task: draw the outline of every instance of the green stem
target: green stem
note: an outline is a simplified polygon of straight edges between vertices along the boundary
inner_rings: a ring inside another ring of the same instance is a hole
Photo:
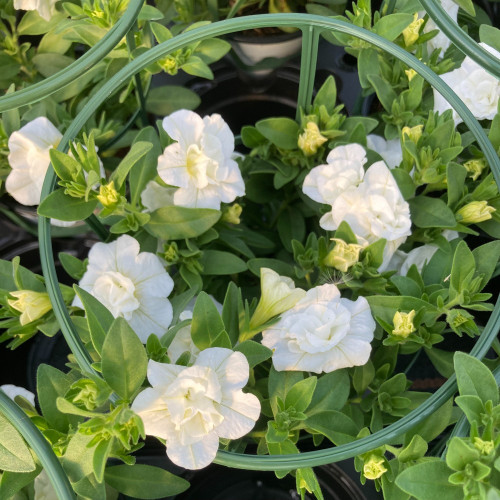
[[[18,405],[14,402],[0,389],[0,411],[21,434],[28,444],[36,454],[48,476],[59,500],[75,500],[75,495],[68,478],[65,473],[57,457],[51,447],[49,443],[27,415],[22,411]]]

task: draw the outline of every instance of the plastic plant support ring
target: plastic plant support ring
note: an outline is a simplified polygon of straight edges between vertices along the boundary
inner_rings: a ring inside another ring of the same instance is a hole
[[[4,96],[0,98],[0,113],[39,101],[59,90],[84,74],[100,61],[115,47],[131,28],[136,20],[142,7],[143,0],[130,0],[130,3],[122,17],[95,46],[90,49],[78,59],[62,70],[38,83]]]
[[[430,17],[444,34],[465,54],[494,76],[500,79],[500,60],[479,45],[452,20],[448,14],[438,2],[434,0],[420,0],[420,2]]]
[[[191,43],[204,39],[254,27],[285,26],[295,26],[311,36],[304,36],[302,54],[318,50],[313,41],[322,30],[334,30],[358,37],[388,52],[415,70],[440,92],[455,109],[475,136],[492,169],[496,182],[500,187],[500,161],[492,145],[477,120],[449,86],[425,65],[403,49],[376,34],[342,21],[314,15],[296,14],[268,14],[227,20],[203,26],[177,36],[149,50],[127,65],[109,80],[103,86],[90,100],[70,125],[57,148],[63,152],[103,101],[115,92],[134,75],[158,59]],[[252,470],[285,470],[322,465],[349,458],[373,449],[400,436],[429,416],[456,392],[456,381],[453,375],[440,389],[416,409],[404,417],[371,436],[340,446],[293,455],[255,456],[218,451],[215,463],[231,467]],[[48,219],[39,217],[39,234],[41,262],[53,308],[69,346],[84,372],[92,371],[91,360],[77,336],[59,290],[50,240],[50,224]],[[471,355],[482,358],[495,338],[500,325],[500,299],[498,299],[482,334],[471,351]],[[56,178],[53,169],[48,168],[42,192],[42,200],[54,189]],[[310,97],[310,91],[299,90],[299,105],[304,105]],[[315,74],[301,75],[301,86],[311,82]],[[302,66],[314,70],[309,63],[302,60]]]
[[[47,440],[16,403],[14,402],[0,389],[0,411],[21,434],[26,441],[36,454],[46,472],[59,500],[75,500],[76,497],[70,484],[69,480],[51,446]]]

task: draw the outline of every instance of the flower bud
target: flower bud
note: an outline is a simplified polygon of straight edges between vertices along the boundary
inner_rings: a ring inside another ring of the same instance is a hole
[[[316,153],[319,147],[327,141],[327,138],[323,136],[320,132],[317,124],[313,121],[309,121],[306,126],[304,133],[299,136],[298,141],[298,146],[303,152],[306,156],[310,156]]]
[[[172,242],[170,245],[166,245],[165,247],[165,251],[163,257],[167,262],[170,266],[178,262],[179,258],[178,247],[176,242]]]
[[[416,125],[418,126],[410,127],[412,128],[406,126],[402,128],[402,133],[403,141],[407,141],[407,138],[416,144],[422,135],[423,125]]]
[[[263,324],[270,319],[290,309],[300,300],[305,297],[306,292],[299,288],[295,288],[295,284],[291,278],[281,276],[274,271],[268,268],[261,268],[260,272],[261,282],[261,297],[254,313],[250,321],[250,328],[254,328]]]
[[[493,441],[485,441],[478,437],[474,437],[474,447],[483,455],[488,455],[494,451],[495,447],[495,445]]]
[[[378,455],[371,455],[365,462],[363,468],[363,474],[367,479],[374,480],[379,478],[388,470],[385,466],[385,459]]]
[[[482,222],[488,220],[492,218],[492,213],[496,211],[495,208],[488,205],[487,201],[473,201],[460,208],[456,213],[459,217],[458,221],[463,224],[469,224]]]
[[[393,320],[394,328],[392,332],[393,335],[405,339],[413,332],[417,330],[416,329],[413,323],[413,320],[416,313],[414,309],[408,313],[397,311],[394,316]]]
[[[111,181],[109,184],[100,186],[99,195],[97,195],[97,199],[100,201],[103,206],[107,208],[111,208],[117,205],[120,200],[120,195],[116,190],[114,186],[114,181]]]
[[[409,82],[410,81],[414,78],[413,77],[417,75],[417,72],[413,69],[404,70]]]
[[[363,248],[362,245],[356,244],[348,244],[341,239],[335,238],[330,239],[335,242],[335,246],[324,259],[324,264],[334,268],[343,272],[347,272],[348,268],[358,262],[360,250]]]
[[[414,44],[418,40],[419,36],[419,32],[421,27],[424,22],[424,19],[418,19],[418,13],[415,12],[413,22],[406,28],[402,32],[404,39],[405,46],[408,47]]]
[[[178,63],[175,57],[169,54],[166,58],[159,61],[158,62],[161,68],[167,73],[171,75],[173,75],[177,74],[178,70]]]
[[[240,216],[242,212],[242,207],[237,203],[236,203],[228,207],[224,207],[223,212],[221,218],[222,221],[227,222],[233,224],[240,224]]]
[[[473,159],[468,161],[464,163],[464,166],[467,170],[471,178],[475,181],[479,177],[486,166],[486,160],[481,158],[482,159]]]
[[[44,292],[37,292],[29,290],[21,290],[17,291],[13,291],[8,293],[16,299],[10,299],[7,301],[10,307],[22,313],[19,319],[22,326],[32,322],[40,318],[53,308],[52,307],[48,294]]]

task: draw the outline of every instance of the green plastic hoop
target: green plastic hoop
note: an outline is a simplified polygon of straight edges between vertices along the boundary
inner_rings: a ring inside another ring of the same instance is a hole
[[[106,56],[120,41],[132,27],[138,16],[144,0],[131,0],[129,5],[121,18],[95,46],[90,49],[77,60],[62,70],[38,83],[10,94],[0,97],[0,113],[39,101],[52,94],[78,78],[89,70]]]
[[[37,456],[46,472],[59,500],[75,500],[75,495],[68,478],[63,469],[58,459],[47,440],[18,405],[14,402],[0,389],[0,411],[22,435]]]
[[[409,53],[378,35],[343,21],[314,15],[296,14],[270,14],[231,19],[200,27],[169,40],[151,49],[130,63],[110,79],[103,86],[89,101],[69,127],[58,146],[59,150],[66,151],[70,142],[105,99],[115,92],[133,76],[159,58],[196,41],[250,28],[291,26],[299,28],[303,34],[301,70],[297,107],[311,102],[317,55],[317,42],[322,31],[333,30],[358,37],[388,52],[415,70],[440,92],[455,109],[475,136],[492,169],[496,182],[500,187],[500,161],[492,145],[477,120],[459,98],[435,73]],[[450,398],[456,390],[456,381],[453,375],[442,387],[425,402],[403,418],[371,436],[341,446],[302,453],[298,455],[256,456],[219,451],[214,462],[230,467],[254,470],[285,470],[322,465],[349,458],[368,451],[397,438],[430,415]],[[84,372],[93,372],[92,361],[80,341],[67,311],[59,289],[50,240],[51,230],[49,222],[45,217],[39,217],[39,234],[41,261],[49,295],[66,341]],[[499,298],[482,334],[470,354],[482,359],[493,341],[500,326],[500,302]],[[42,192],[42,200],[54,189],[56,180],[53,168],[48,169]]]

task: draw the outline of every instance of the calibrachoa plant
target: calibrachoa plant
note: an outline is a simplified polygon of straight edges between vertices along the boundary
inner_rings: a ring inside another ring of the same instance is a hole
[[[92,217],[100,223],[107,239],[94,245],[84,261],[62,253],[60,263],[76,283],[59,286],[76,334],[92,360],[93,371],[83,371],[70,355],[67,374],[46,364],[38,368],[38,408],[30,394],[11,386],[4,391],[18,402],[50,443],[80,498],[112,498],[112,491],[139,498],[158,498],[178,494],[189,486],[185,480],[156,467],[135,464],[135,454],[148,435],[160,439],[170,460],[179,467],[197,469],[210,465],[219,450],[275,455],[296,454],[312,446],[342,445],[373,434],[417,408],[431,393],[412,390],[409,367],[425,358],[446,378],[456,371],[460,395],[455,401],[470,425],[470,436],[453,436],[442,460],[426,456],[430,443],[439,450],[439,437],[460,417],[451,400],[403,436],[355,458],[362,482],[372,480],[387,498],[428,499],[442,495],[491,499],[500,493],[498,458],[498,388],[492,373],[498,360],[482,363],[462,353],[449,352],[439,344],[446,339],[481,335],[485,313],[492,310],[491,280],[497,276],[500,253],[500,195],[489,166],[471,134],[422,78],[403,64],[347,35],[330,35],[358,60],[363,91],[378,98],[371,116],[347,116],[337,103],[335,79],[327,77],[311,104],[299,110],[298,119],[271,117],[241,129],[242,153],[236,148],[234,133],[220,115],[201,116],[187,109],[176,110],[157,123],[133,132],[129,142],[102,156],[96,148],[97,130],[85,130],[65,154],[55,148],[62,135],[43,115],[24,120],[8,137],[10,170],[5,186],[20,203],[37,205],[40,215],[70,223]],[[361,0],[348,15],[350,21],[378,32],[392,25],[387,36],[416,55],[446,79],[481,122],[496,150],[500,150],[499,84],[468,59],[460,60],[437,34],[421,11],[402,1],[389,24]],[[2,339],[14,348],[39,332],[54,336],[59,329],[43,280],[15,260],[0,262]],[[11,496],[22,490],[35,498],[51,498],[51,484],[13,426],[1,416],[0,442],[10,455],[0,449],[0,494]],[[307,492],[323,497],[312,468],[277,473],[278,477],[293,473],[302,499]],[[43,176],[50,161],[58,177],[56,189],[40,202],[39,171]],[[159,42],[171,35],[163,26],[149,26]]]

